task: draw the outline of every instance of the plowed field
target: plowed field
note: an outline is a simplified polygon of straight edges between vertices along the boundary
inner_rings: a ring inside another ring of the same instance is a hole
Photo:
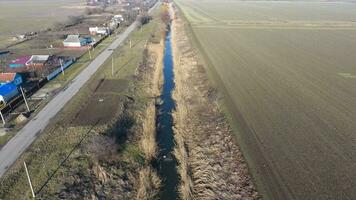
[[[222,92],[242,149],[254,176],[259,191],[265,199],[356,199],[356,55],[356,4],[344,2],[333,3],[329,2],[251,2],[207,0],[203,1],[183,0],[175,0],[191,26],[192,40],[200,50],[203,58],[218,87]]]

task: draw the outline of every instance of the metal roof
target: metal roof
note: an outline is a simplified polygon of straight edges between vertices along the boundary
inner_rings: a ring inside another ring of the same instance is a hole
[[[16,85],[12,83],[7,83],[0,86],[0,94],[1,96],[5,96],[17,89]]]
[[[49,57],[49,55],[32,55],[31,60],[32,61],[36,60],[37,61],[47,61]]]
[[[76,43],[80,42],[79,35],[68,35],[66,39],[65,38],[64,42],[71,43]]]

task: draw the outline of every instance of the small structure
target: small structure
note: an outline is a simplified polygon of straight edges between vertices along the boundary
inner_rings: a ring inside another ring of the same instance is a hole
[[[89,27],[89,31],[91,35],[108,35],[109,33],[109,29],[106,27]]]
[[[9,55],[10,53],[10,51],[6,50],[0,50],[0,58],[3,57],[5,57]]]
[[[84,46],[88,44],[86,39],[82,38],[81,39],[79,35],[68,35],[66,39],[63,42],[64,47],[80,47]]]
[[[17,35],[12,39],[17,40],[23,40],[27,37],[26,36],[25,34],[19,34]]]
[[[123,16],[120,14],[118,15],[114,15],[113,19],[111,20],[115,20],[121,22],[119,21],[123,22],[124,20]]]
[[[31,58],[31,56],[24,56],[20,57],[14,60],[10,61],[11,62],[7,65],[11,68],[19,68],[26,67],[28,62]]]
[[[0,85],[3,85],[8,83],[12,83],[16,85],[17,86],[18,86],[23,83],[22,76],[20,74],[16,73],[0,73]]]
[[[27,63],[27,66],[36,67],[44,67],[48,61],[50,56],[48,55],[32,55],[30,59]]]
[[[0,106],[3,106],[7,104],[10,100],[19,95],[19,93],[18,89],[15,84],[11,83],[7,83],[0,86]]]

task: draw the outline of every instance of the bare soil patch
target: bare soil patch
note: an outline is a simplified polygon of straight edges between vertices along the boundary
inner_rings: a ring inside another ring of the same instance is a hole
[[[120,80],[114,79],[102,79],[99,84],[95,90],[96,93],[120,93],[124,91],[127,87],[128,85],[128,81],[123,79],[118,79]]]
[[[100,95],[96,94],[91,96],[87,103],[83,107],[75,116],[71,121],[71,124],[75,126],[81,126],[93,124],[100,120],[100,124],[105,124],[111,121],[113,118],[115,116],[122,111],[123,102],[125,101],[125,98],[120,96],[114,95]]]

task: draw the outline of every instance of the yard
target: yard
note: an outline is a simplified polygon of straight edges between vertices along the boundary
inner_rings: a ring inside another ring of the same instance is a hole
[[[9,26],[5,23],[0,25],[3,29],[0,35],[10,37],[9,33],[18,33],[11,30],[22,30],[21,34],[28,31],[40,31],[34,38],[24,42],[16,44],[12,41],[10,42],[14,45],[6,49],[12,53],[7,56],[2,57],[0,61],[2,70],[6,70],[3,66],[9,61],[25,55],[50,55],[72,57],[77,58],[77,61],[65,71],[65,76],[61,75],[47,83],[42,89],[49,92],[50,96],[56,94],[59,90],[58,88],[64,87],[67,84],[91,62],[90,55],[94,58],[103,50],[115,39],[114,35],[120,33],[125,27],[123,26],[116,29],[113,36],[108,37],[103,40],[89,53],[86,49],[69,49],[62,47],[62,42],[66,35],[76,33],[83,35],[89,35],[88,26],[95,26],[108,22],[111,18],[111,14],[116,12],[112,10],[99,14],[87,16],[82,19],[81,23],[74,24],[70,26],[64,26],[68,21],[69,14],[73,14],[73,9],[77,15],[83,14],[85,5],[75,0],[69,0],[58,2],[53,2],[49,1],[41,2],[41,6],[33,6],[39,4],[38,0],[26,1],[7,2],[0,2],[0,5],[4,4],[4,8],[18,10],[24,17],[22,18],[27,20],[31,23],[37,20],[41,22],[36,26],[17,26],[13,27]],[[7,125],[11,126],[16,125],[5,135],[0,137],[0,147],[4,145],[10,139],[14,136],[14,132],[18,131],[24,124],[18,125],[13,121],[24,109],[22,104],[15,110],[13,110],[8,119]],[[62,20],[58,20],[58,16],[53,16],[53,18],[46,18],[46,15],[34,15],[45,7],[50,11],[57,9],[52,15],[56,13],[64,16]],[[33,103],[32,107],[35,108],[33,115],[47,102],[46,101],[30,101],[30,104]],[[11,13],[4,12],[0,18],[8,22],[13,21]],[[20,5],[27,5],[29,8],[25,13]],[[43,31],[47,26],[47,21],[51,26],[52,30]],[[99,36],[92,36],[97,41],[102,38]],[[55,26],[60,24],[60,28]],[[49,48],[52,44],[54,48]],[[1,49],[1,41],[0,46]]]
[[[127,137],[133,137],[133,134],[141,134],[130,132],[131,112],[138,112],[149,99],[145,95],[145,84],[147,80],[138,80],[138,69],[143,60],[143,54],[146,44],[155,33],[160,33],[159,21],[156,12],[154,20],[140,30],[134,31],[129,38],[133,44],[131,49],[128,41],[121,47],[114,50],[114,72],[112,76],[112,60],[110,59],[104,64],[80,91],[64,108],[36,141],[32,145],[30,149],[23,155],[1,181],[0,198],[9,199],[30,199],[30,193],[22,166],[22,161],[26,160],[37,196],[46,199],[60,198],[71,199],[98,197],[105,195],[109,199],[113,198],[132,199],[136,192],[132,184],[138,184],[134,180],[138,175],[138,171],[143,161],[142,153],[139,151],[137,141],[129,142],[117,146],[119,134],[126,131],[132,134]],[[82,143],[78,144],[88,131],[99,120],[101,121]],[[74,152],[64,164],[60,164],[74,147]],[[115,124],[119,124],[117,131]],[[83,62],[87,62],[83,56]],[[52,172],[56,172],[52,178]],[[138,118],[133,121],[143,119]]]

